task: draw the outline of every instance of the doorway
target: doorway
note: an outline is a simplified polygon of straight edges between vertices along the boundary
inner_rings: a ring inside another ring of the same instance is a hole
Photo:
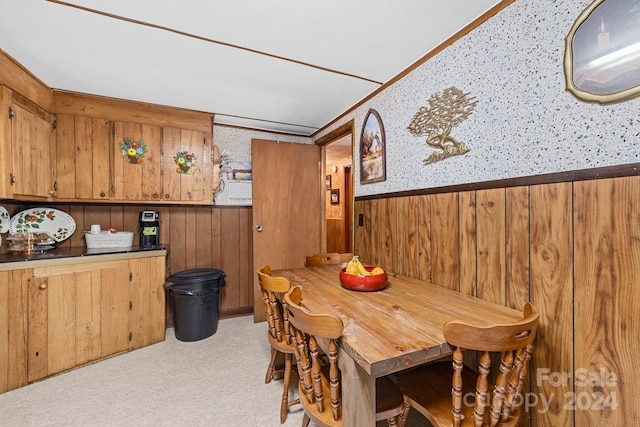
[[[325,146],[325,169],[326,173],[325,188],[325,219],[326,241],[326,251],[342,253],[353,252],[353,202],[353,136],[350,128],[348,133],[339,136],[327,142]]]

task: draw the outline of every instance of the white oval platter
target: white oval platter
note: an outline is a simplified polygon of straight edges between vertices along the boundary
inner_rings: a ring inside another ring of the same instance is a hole
[[[11,218],[9,231],[11,234],[31,232],[32,233],[48,233],[52,242],[59,242],[63,241],[72,235],[76,228],[76,224],[73,218],[65,212],[50,208],[39,207],[25,210],[16,214]]]
[[[10,217],[8,212],[5,207],[1,206],[0,207],[0,233],[5,233],[9,231],[10,223]]]

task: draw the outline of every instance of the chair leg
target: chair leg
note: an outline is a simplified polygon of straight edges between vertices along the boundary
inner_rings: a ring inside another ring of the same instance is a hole
[[[286,354],[285,359],[283,392],[281,404],[280,418],[280,422],[284,423],[287,417],[288,412],[289,400],[289,390],[291,379],[291,374],[293,354]]]
[[[278,351],[272,347],[271,350],[271,357],[270,362],[268,366],[265,378],[265,384],[269,383],[273,378],[273,375],[275,363],[278,353]]]
[[[411,407],[409,403],[408,403],[405,398],[405,401],[403,405],[403,410],[398,417],[398,420],[397,427],[405,427]]]
[[[310,421],[310,420],[309,416],[305,413],[302,422],[301,427],[307,427],[309,425]]]

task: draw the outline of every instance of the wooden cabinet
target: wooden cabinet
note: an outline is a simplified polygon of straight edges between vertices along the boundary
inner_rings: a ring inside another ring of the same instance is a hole
[[[0,83],[0,198],[8,199],[13,196],[11,185],[12,170],[11,155],[11,124],[8,115],[4,112],[8,112],[11,104],[11,91]]]
[[[211,203],[213,198],[212,180],[213,176],[212,147],[211,135],[195,130],[167,127],[163,128],[162,152],[162,193],[163,201],[178,201]],[[185,161],[180,165],[175,162],[181,158]]]
[[[23,386],[28,383],[27,376],[27,279],[28,271],[24,270],[0,271],[0,393]]]
[[[42,378],[112,355],[146,346],[165,339],[165,307],[164,290],[165,256],[146,257],[39,267],[0,272],[0,393]]]
[[[213,183],[212,135],[198,130],[133,123],[65,114],[59,114],[57,118],[56,155],[57,199],[62,200],[122,201],[127,202],[213,204]],[[185,159],[179,166],[175,160],[181,157]]]
[[[57,118],[56,139],[56,194],[58,199],[101,200],[109,200],[111,192],[111,159],[112,123],[105,119],[77,116],[66,114],[58,114]]]
[[[153,202],[161,200],[161,130],[159,126],[116,121],[114,132],[113,167],[112,171],[113,187],[113,198],[117,200]],[[122,142],[130,139],[131,144]]]
[[[58,201],[99,201],[151,204],[155,203],[172,204],[213,205],[214,173],[212,135],[212,114],[142,103],[55,91],[52,109],[57,115],[56,146],[56,171],[58,183]],[[178,154],[183,152],[196,158],[196,165],[183,173],[179,173],[175,158]],[[0,172],[3,165],[0,159]],[[219,175],[219,159],[217,171]]]
[[[53,156],[53,134],[50,114],[30,101],[5,87],[0,87],[0,101],[2,108],[0,115],[0,171],[2,175],[2,182],[0,186],[0,197],[30,200],[52,198],[55,194],[54,185]]]

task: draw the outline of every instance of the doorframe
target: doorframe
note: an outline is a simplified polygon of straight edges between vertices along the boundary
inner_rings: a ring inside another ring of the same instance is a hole
[[[351,135],[352,151],[352,159],[351,163],[352,179],[353,175],[355,158],[354,153],[354,138],[355,120],[353,119],[344,124],[325,135],[319,138],[315,142],[316,145],[321,146],[321,154],[320,177],[321,183],[325,183],[326,169],[326,146],[335,140],[342,138],[348,135]],[[354,208],[355,202],[355,190],[354,186],[355,180],[351,179],[351,183],[350,194],[348,202],[350,206],[347,210],[351,213],[346,227],[349,229],[348,238],[352,245],[352,252],[355,248],[355,212]],[[325,187],[321,184],[321,194],[318,195],[321,199],[321,206],[322,212],[321,217],[322,251],[326,252],[327,231],[326,228],[326,206]]]

